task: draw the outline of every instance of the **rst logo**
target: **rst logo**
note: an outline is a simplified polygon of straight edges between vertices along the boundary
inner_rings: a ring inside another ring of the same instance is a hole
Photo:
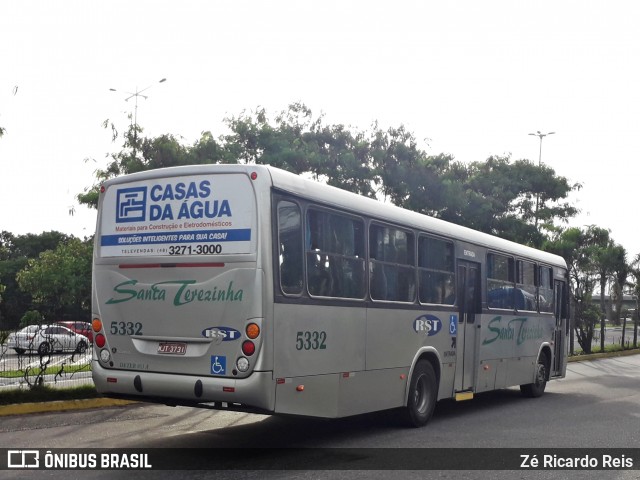
[[[439,333],[442,329],[442,322],[440,319],[433,315],[426,314],[419,317],[414,320],[413,325],[414,330],[418,333],[422,333],[428,336],[433,336]]]
[[[241,335],[239,331],[229,327],[220,326],[216,327],[211,327],[206,329],[202,331],[202,336],[206,338],[212,338],[217,343],[224,341],[233,341],[239,339]]]

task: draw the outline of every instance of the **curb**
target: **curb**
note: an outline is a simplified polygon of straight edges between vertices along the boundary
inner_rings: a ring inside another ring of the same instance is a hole
[[[568,362],[590,361],[605,358],[613,358],[623,356],[628,356],[633,355],[640,354],[640,349],[633,349],[629,350],[624,350],[613,352],[598,353],[585,355],[576,355],[568,357]]]
[[[40,402],[15,404],[0,406],[0,417],[5,416],[26,414],[56,412],[85,409],[121,406],[125,406],[138,403],[134,401],[105,398],[96,398],[92,399],[85,399],[62,401]]]

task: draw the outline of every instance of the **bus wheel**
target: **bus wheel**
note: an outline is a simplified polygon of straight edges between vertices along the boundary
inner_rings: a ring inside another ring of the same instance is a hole
[[[404,414],[406,422],[409,426],[416,427],[424,426],[428,422],[431,417],[437,401],[437,382],[435,373],[431,363],[425,360],[420,360],[416,365],[410,381],[408,399]]]
[[[520,386],[521,391],[525,396],[533,398],[540,397],[544,392],[546,387],[548,371],[548,362],[546,353],[541,353],[536,366],[535,380],[534,383],[526,384]]]

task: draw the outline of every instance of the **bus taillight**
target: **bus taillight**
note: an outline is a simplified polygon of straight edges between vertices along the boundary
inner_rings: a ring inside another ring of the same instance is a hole
[[[100,319],[98,318],[94,318],[92,322],[92,328],[94,332],[99,332],[102,328],[102,323]]]
[[[99,334],[95,336],[95,343],[98,348],[103,348],[105,345],[106,344],[106,340],[103,334]]]
[[[260,332],[260,327],[255,323],[251,323],[247,325],[246,330],[246,334],[249,339],[255,339],[259,336]]]
[[[242,345],[242,351],[246,356],[250,356],[254,354],[256,349],[255,345],[252,341],[248,340],[246,340]]]

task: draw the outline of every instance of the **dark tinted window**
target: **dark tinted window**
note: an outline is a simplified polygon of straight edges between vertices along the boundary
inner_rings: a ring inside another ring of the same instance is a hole
[[[307,281],[309,294],[313,296],[348,298],[358,299],[363,298],[365,289],[364,280],[365,261],[364,256],[364,225],[362,220],[323,210],[309,209],[307,213],[307,238],[306,243]]]
[[[394,301],[411,302],[415,301],[415,268],[414,237],[413,233],[398,229],[384,226],[372,225],[369,234],[370,280],[371,299]]]

